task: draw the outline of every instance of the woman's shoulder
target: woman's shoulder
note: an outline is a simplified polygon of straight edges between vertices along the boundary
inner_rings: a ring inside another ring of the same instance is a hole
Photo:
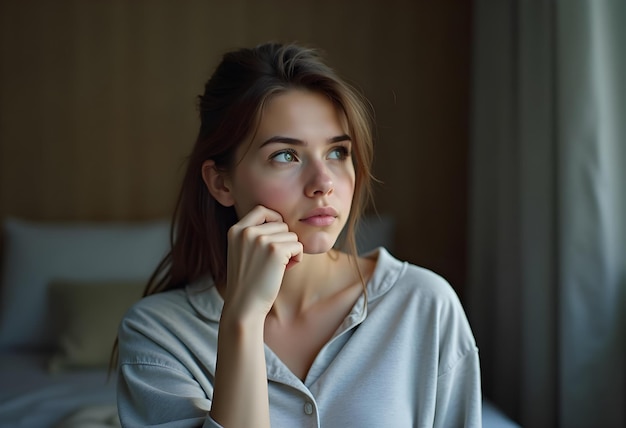
[[[409,288],[413,288],[418,291],[426,295],[430,295],[434,298],[445,299],[458,299],[456,292],[450,283],[441,275],[427,268],[423,267],[407,262],[407,268],[404,275],[399,282]]]
[[[372,299],[377,296],[382,297],[391,291],[395,294],[402,294],[419,296],[420,298],[438,301],[457,301],[458,297],[455,291],[448,281],[440,275],[431,270],[406,261],[399,260],[386,249],[381,247],[373,254],[377,259],[377,264],[370,282],[371,295]]]
[[[160,313],[174,306],[179,306],[185,299],[185,291],[183,287],[175,289],[164,291],[149,295],[142,298],[133,304],[127,314],[130,314],[152,312]]]
[[[193,300],[196,293],[190,293],[191,284],[183,288],[165,291],[144,297],[133,305],[127,312],[123,318],[118,331],[118,335],[120,342],[120,354],[122,362],[150,362],[161,361],[160,365],[176,366],[172,362],[164,363],[163,349],[167,349],[167,354],[176,355],[178,359],[186,358],[189,349],[200,346],[204,353],[217,339],[217,322],[207,322],[207,318],[199,312]],[[214,338],[213,343],[209,338]]]
[[[422,333],[427,334],[434,329],[440,333],[439,345],[449,350],[468,352],[475,349],[475,341],[461,302],[455,290],[446,279],[431,270],[405,261],[401,261],[392,256],[385,249],[379,252],[379,260],[375,277],[378,275],[379,287],[379,294],[368,300],[368,311],[382,313],[384,318],[390,313],[401,313],[404,321],[414,326],[416,331],[420,328],[425,329]]]
[[[185,293],[184,289],[174,289],[146,296],[134,303],[127,311],[122,319],[121,325],[122,329],[130,328],[131,329],[143,330],[149,328],[154,328],[158,325],[166,325],[173,321],[174,318],[178,317],[178,313],[185,311],[186,304]]]
[[[213,320],[219,320],[219,316],[223,302],[211,281],[204,278],[183,287],[160,292],[144,297],[138,301],[129,309],[124,317],[124,321],[133,320],[138,321],[157,320],[168,324],[172,322],[182,322],[186,319],[207,318]]]

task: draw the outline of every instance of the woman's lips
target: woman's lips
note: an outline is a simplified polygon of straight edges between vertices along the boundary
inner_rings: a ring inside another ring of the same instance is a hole
[[[333,224],[338,214],[334,208],[330,207],[325,207],[321,208],[317,208],[313,210],[306,214],[304,218],[300,219],[300,221],[310,225],[320,227],[329,226]]]
[[[336,217],[327,215],[322,215],[318,216],[313,216],[302,219],[300,221],[312,226],[323,227],[332,225],[336,219]]]

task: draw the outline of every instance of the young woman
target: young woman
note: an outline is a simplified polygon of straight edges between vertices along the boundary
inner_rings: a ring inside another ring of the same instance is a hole
[[[145,297],[126,314],[119,331],[119,366],[118,409],[123,426],[286,427],[479,427],[481,423],[481,396],[477,347],[459,301],[449,285],[434,273],[397,260],[382,248],[363,257],[357,255],[353,231],[369,194],[372,151],[372,134],[368,104],[310,50],[294,45],[267,44],[226,54],[200,96],[201,128],[189,160],[174,219],[171,250],[149,283]],[[337,242],[343,229],[345,240],[341,246]]]

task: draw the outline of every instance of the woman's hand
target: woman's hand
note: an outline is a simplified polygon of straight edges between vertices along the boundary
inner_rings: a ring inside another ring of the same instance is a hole
[[[254,208],[228,231],[228,241],[227,284],[225,299],[225,310],[237,317],[258,316],[265,317],[270,310],[278,294],[286,269],[302,259],[303,248],[296,234],[289,231],[280,214],[260,205]]]
[[[303,253],[303,248],[295,233],[289,231],[280,214],[262,206],[256,206],[228,231],[227,279],[222,316],[220,321],[213,401],[210,413],[213,419],[223,426],[248,427],[270,427],[266,366],[264,350],[264,321],[279,292],[285,271],[289,266],[300,261]]]

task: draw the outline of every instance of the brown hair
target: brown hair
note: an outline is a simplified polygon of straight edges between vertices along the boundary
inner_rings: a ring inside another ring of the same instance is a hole
[[[353,144],[352,158],[355,166],[355,189],[350,216],[341,240],[343,248],[356,257],[355,231],[358,220],[371,197],[371,170],[373,151],[372,109],[368,101],[326,65],[317,51],[294,44],[266,43],[251,49],[241,49],[226,54],[205,86],[204,94],[198,97],[201,122],[199,133],[189,158],[173,217],[170,235],[171,249],[155,270],[146,287],[144,296],[184,286],[204,276],[210,275],[217,284],[226,284],[227,231],[237,220],[234,208],[221,206],[209,193],[201,175],[202,163],[213,159],[217,168],[228,172],[234,167],[236,150],[256,129],[263,108],[271,97],[294,88],[300,88],[320,93],[328,97],[345,116]]]

